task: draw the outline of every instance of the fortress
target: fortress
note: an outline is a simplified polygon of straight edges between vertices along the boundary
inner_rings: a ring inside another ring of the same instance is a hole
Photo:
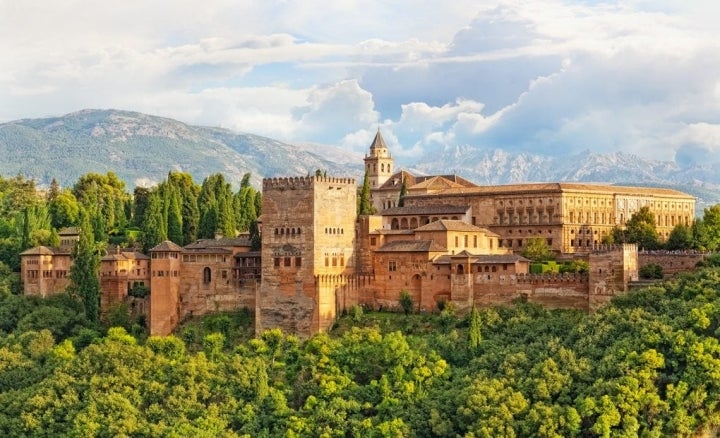
[[[626,292],[643,263],[634,244],[607,246],[602,243],[614,226],[621,226],[638,210],[647,205],[656,217],[659,234],[665,239],[676,224],[692,224],[695,198],[675,190],[572,183],[553,183],[480,186],[455,175],[416,176],[404,170],[393,172],[394,162],[379,131],[364,161],[370,184],[371,200],[378,214],[357,216],[358,186],[354,179],[317,176],[264,179],[260,252],[251,252],[249,239],[239,237],[204,239],[182,247],[167,241],[151,249],[148,255],[120,248],[102,258],[100,270],[102,312],[124,301],[137,312],[147,313],[151,335],[167,335],[187,316],[246,307],[254,310],[256,332],[276,327],[305,337],[329,329],[342,311],[354,305],[397,308],[401,293],[408,292],[418,310],[433,311],[442,300],[464,310],[472,305],[505,304],[519,297],[551,307],[592,310],[608,302],[614,295]],[[66,289],[71,249],[76,230],[65,231],[60,248],[35,247],[21,253],[21,274],[25,293],[44,296]],[[588,274],[530,274],[530,262],[519,254],[532,238],[542,238],[560,258],[586,260],[590,267]],[[146,299],[133,292],[139,287],[150,288]]]

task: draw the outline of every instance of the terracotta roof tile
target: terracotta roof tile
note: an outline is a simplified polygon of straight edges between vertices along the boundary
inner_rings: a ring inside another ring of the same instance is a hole
[[[444,252],[448,250],[434,241],[428,240],[402,240],[400,241],[395,241],[387,243],[377,250],[375,252]]]
[[[150,248],[150,252],[159,252],[163,251],[168,252],[181,252],[183,248],[173,242],[168,240],[166,240],[151,249]]]

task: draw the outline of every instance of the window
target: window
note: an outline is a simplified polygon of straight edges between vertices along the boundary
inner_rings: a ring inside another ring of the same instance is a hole
[[[388,270],[391,272],[393,272],[397,270],[397,268],[396,261],[392,260],[390,260],[388,266]]]
[[[289,257],[284,257],[284,266],[287,267],[291,266],[291,258]]]
[[[274,260],[274,267],[277,268],[280,266],[280,259],[279,257],[275,257]]]
[[[376,237],[371,237],[370,242],[371,246],[375,246],[377,244],[376,239]]]
[[[227,277],[227,272],[228,271],[225,270],[221,271],[221,275],[222,279],[226,279]],[[176,274],[175,276],[177,276]]]
[[[211,281],[211,270],[209,267],[205,267],[203,270],[203,282],[206,283],[210,283]]]
[[[301,257],[295,257],[295,265],[296,267],[300,267],[302,266]]]

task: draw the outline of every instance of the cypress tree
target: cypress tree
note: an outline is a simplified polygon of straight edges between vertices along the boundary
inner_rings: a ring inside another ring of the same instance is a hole
[[[482,340],[481,329],[482,322],[481,321],[480,315],[476,307],[473,304],[469,317],[468,340],[468,348],[469,352],[473,355],[477,354]]]
[[[367,170],[364,175],[363,184],[358,202],[358,215],[368,215],[375,214],[376,211],[372,204],[370,200],[370,187],[369,178]]]
[[[162,206],[158,193],[153,193],[150,197],[148,206],[144,216],[144,222],[142,228],[143,248],[146,253],[151,248],[163,241],[167,239],[166,225],[163,221]]]
[[[168,239],[179,245],[183,245],[183,237],[182,218],[180,204],[179,195],[172,185],[168,185],[167,189],[169,193],[168,194],[167,221],[167,235]]]
[[[403,177],[400,194],[399,195],[398,204],[399,208],[404,206],[405,198],[407,194],[407,185],[405,180]]]
[[[97,322],[99,318],[100,292],[100,286],[97,271],[100,263],[88,212],[81,210],[80,217],[80,232],[78,241],[75,245],[72,252],[73,261],[69,275],[71,283],[69,290],[70,294],[82,300],[86,316],[91,322]]]

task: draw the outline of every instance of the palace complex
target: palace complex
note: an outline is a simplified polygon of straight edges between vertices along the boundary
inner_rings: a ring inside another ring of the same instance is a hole
[[[395,171],[393,159],[379,131],[364,161],[376,214],[357,217],[358,185],[354,179],[318,176],[264,179],[260,252],[250,250],[250,241],[243,237],[204,239],[182,247],[167,240],[144,254],[131,249],[116,249],[102,258],[100,270],[102,312],[123,301],[137,312],[147,313],[151,334],[167,335],[187,316],[246,307],[254,311],[256,332],[276,327],[305,337],[330,328],[340,312],[354,305],[397,308],[401,292],[408,292],[418,310],[433,311],[441,300],[464,310],[472,305],[503,304],[521,296],[546,306],[592,310],[628,288],[643,263],[634,244],[603,245],[603,238],[646,205],[655,216],[660,237],[667,238],[674,225],[693,223],[695,199],[687,194],[667,189],[576,183],[548,183],[480,186],[456,175],[416,176],[404,170]],[[78,230],[63,230],[60,248],[35,247],[21,253],[21,274],[25,293],[42,296],[63,291],[69,282],[70,251]],[[530,262],[519,254],[532,238],[542,238],[560,258],[586,260],[590,267],[588,274],[530,274]],[[695,260],[656,260],[692,269]],[[140,286],[149,289],[148,297],[132,293]]]

